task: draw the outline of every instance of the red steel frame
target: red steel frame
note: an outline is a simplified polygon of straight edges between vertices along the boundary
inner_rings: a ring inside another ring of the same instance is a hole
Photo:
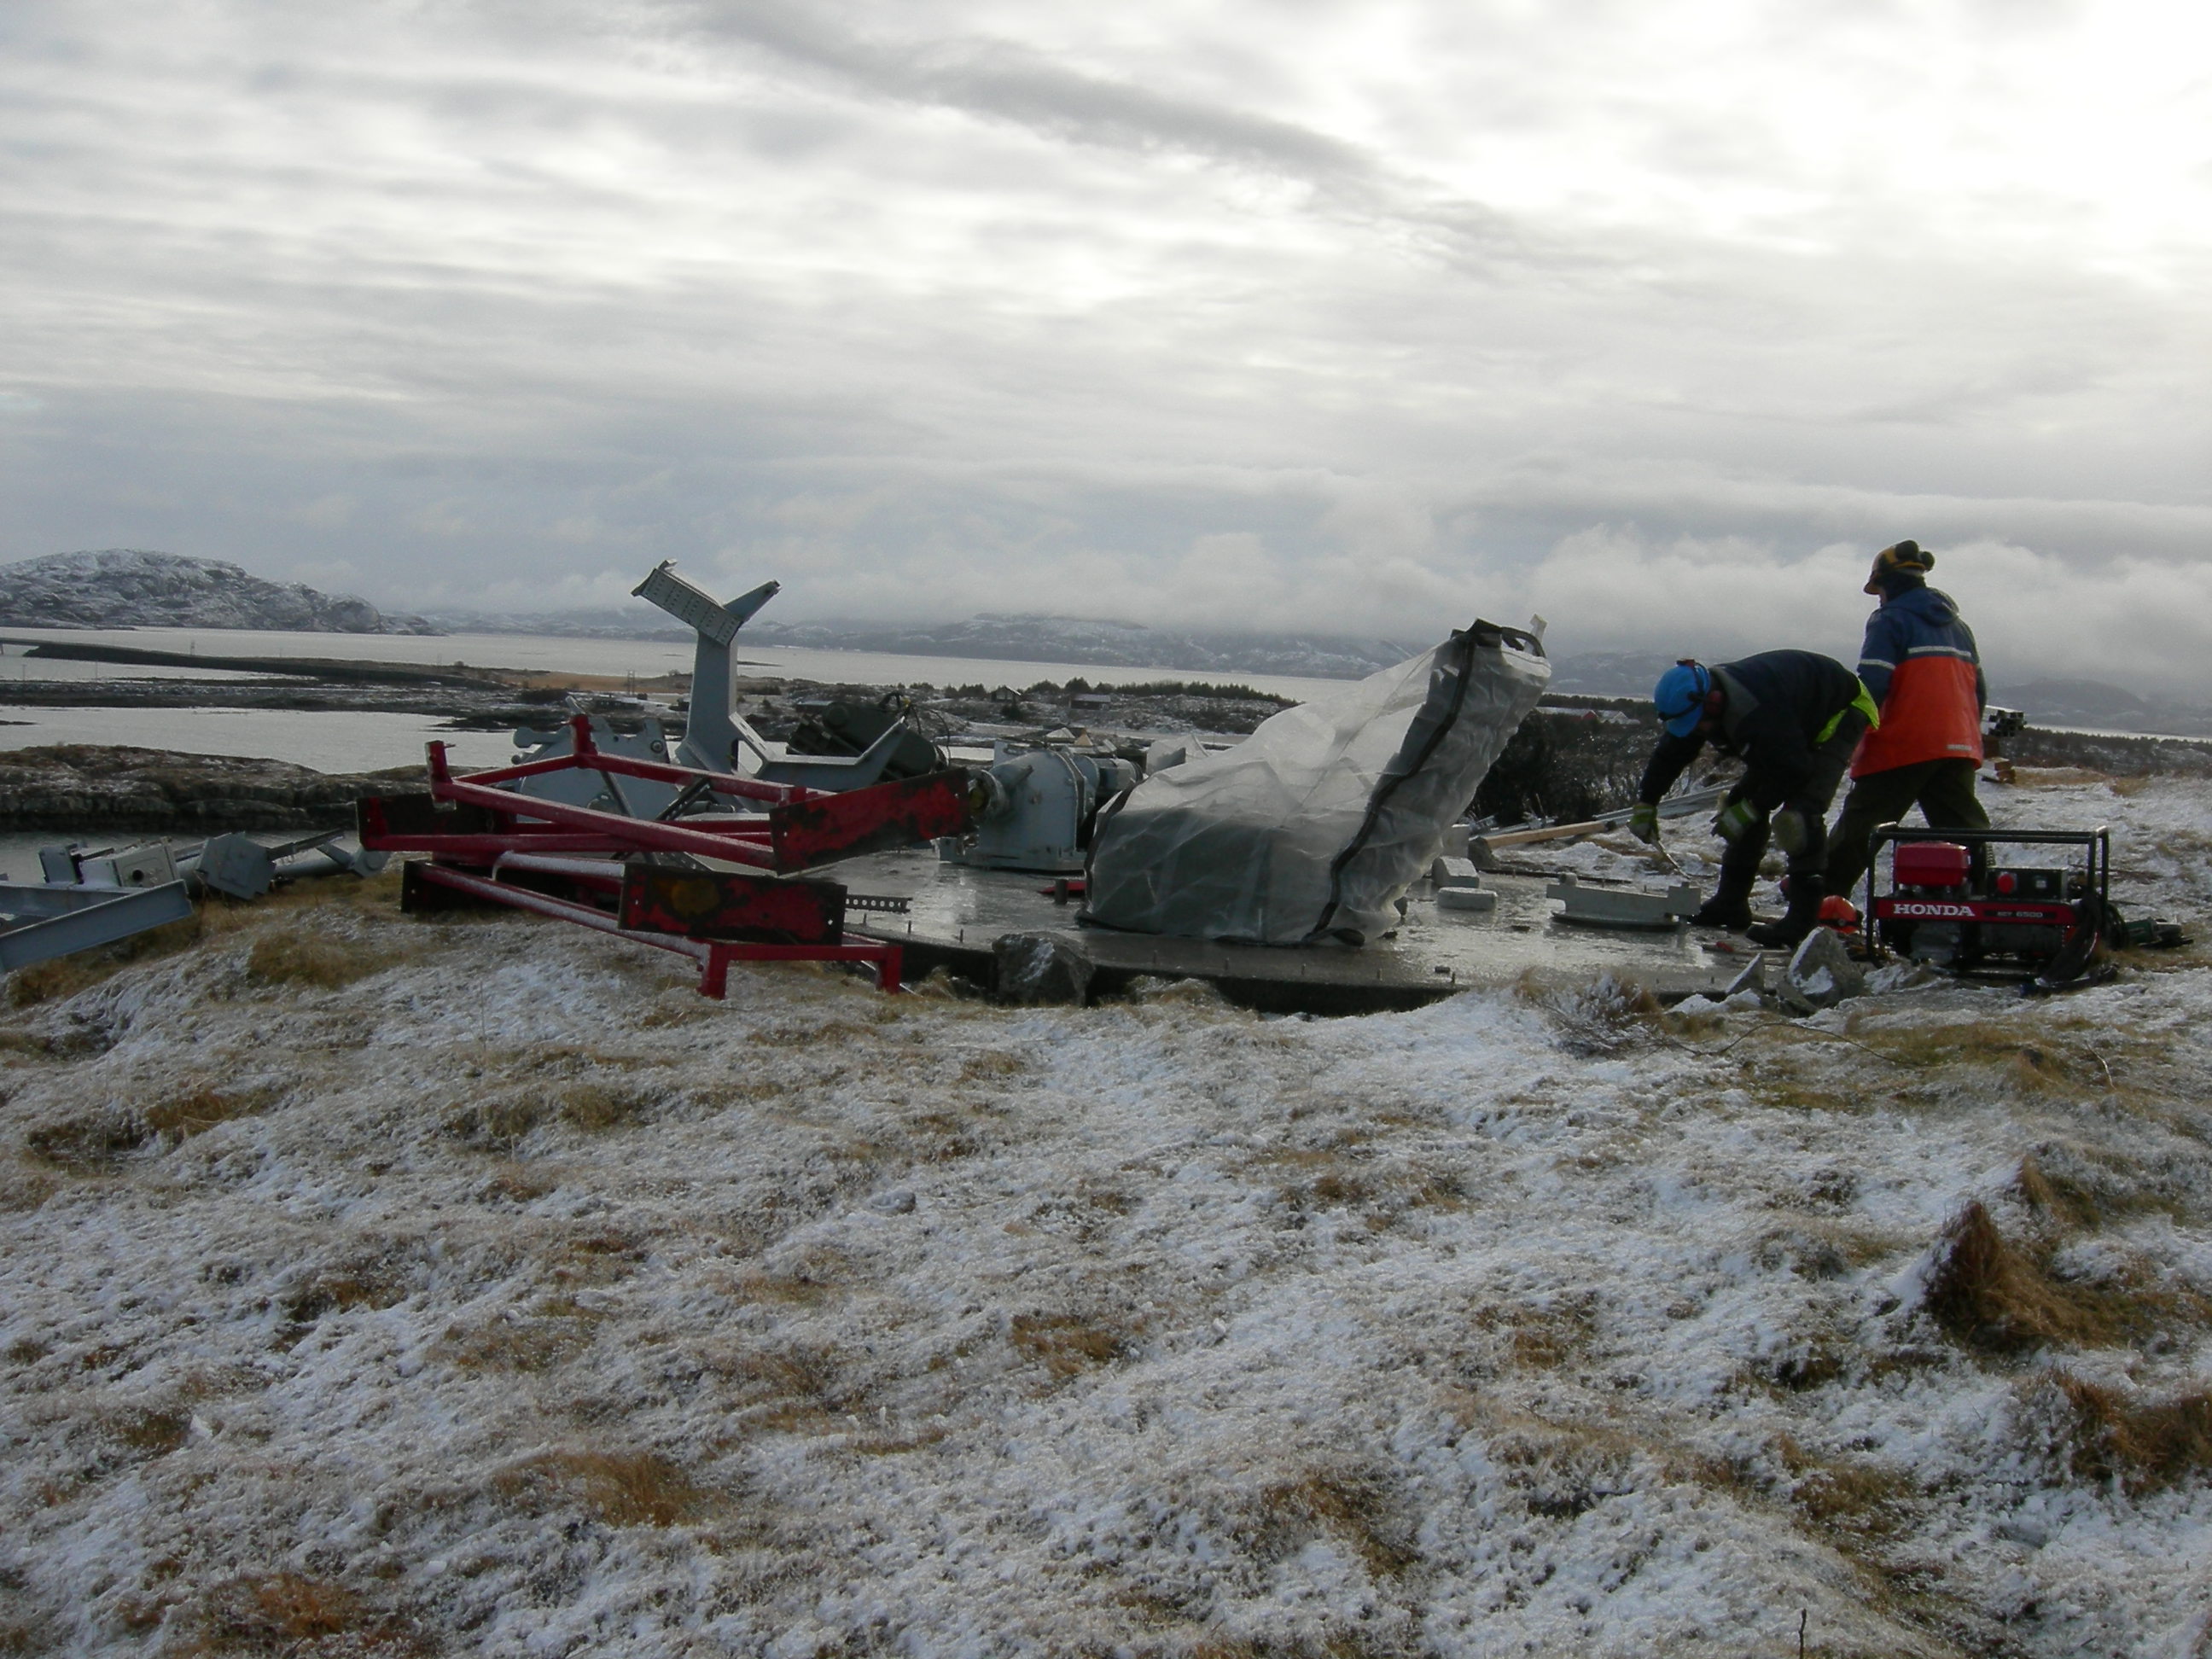
[[[495,831],[373,834],[364,823],[363,846],[384,850],[428,852],[434,861],[416,866],[420,879],[473,897],[569,921],[637,943],[694,957],[700,964],[700,992],[715,1000],[725,998],[730,962],[799,960],[869,963],[879,990],[900,991],[903,954],[899,946],[880,942],[791,945],[692,938],[627,927],[603,910],[499,879],[503,873],[549,875],[600,891],[620,887],[620,867],[573,855],[666,850],[774,871],[787,867],[775,825],[760,818],[681,823],[637,818],[528,796],[495,786],[562,770],[586,769],[686,786],[702,786],[715,793],[778,807],[834,799],[831,793],[606,753],[593,744],[587,718],[574,718],[571,754],[453,777],[443,742],[427,745],[431,796],[437,801],[474,805],[495,815]],[[483,870],[457,868],[446,859]]]
[[[700,964],[700,993],[718,1001],[726,998],[729,963],[732,961],[830,961],[872,963],[878,989],[890,994],[902,990],[902,950],[890,944],[791,945],[692,939],[683,936],[624,928],[614,918],[593,908],[432,863],[420,866],[422,879],[487,901],[573,922],[630,941],[696,958]]]

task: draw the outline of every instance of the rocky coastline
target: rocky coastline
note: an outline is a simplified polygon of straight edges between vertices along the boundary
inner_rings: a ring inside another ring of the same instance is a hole
[[[349,826],[359,796],[425,787],[424,770],[418,765],[368,774],[328,774],[278,761],[186,754],[122,746],[61,744],[0,753],[0,831],[126,832],[191,837],[238,830],[307,830]]]

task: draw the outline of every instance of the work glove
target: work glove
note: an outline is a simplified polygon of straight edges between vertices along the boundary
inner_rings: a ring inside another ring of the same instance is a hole
[[[1656,803],[1640,802],[1632,808],[1628,821],[1628,828],[1635,837],[1644,843],[1656,846],[1660,841],[1659,817]]]
[[[1759,821],[1760,815],[1748,799],[1738,798],[1726,801],[1714,821],[1714,830],[1723,840],[1733,843],[1741,837]]]
[[[1771,822],[1772,841],[1777,848],[1785,855],[1793,855],[1803,850],[1808,841],[1808,826],[1805,815],[1795,810],[1786,808],[1775,815]]]

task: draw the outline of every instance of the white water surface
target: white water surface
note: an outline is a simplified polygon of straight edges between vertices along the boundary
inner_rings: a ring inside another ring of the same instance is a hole
[[[511,732],[445,731],[437,717],[419,714],[205,708],[31,707],[1,702],[0,751],[64,744],[135,746],[176,752],[279,760],[332,774],[375,771],[422,762],[428,741],[444,740],[455,763],[474,767],[505,764],[514,754]]]
[[[650,678],[692,668],[693,647],[672,641],[586,638],[510,634],[422,636],[179,629],[70,629],[10,628],[9,636],[218,656],[287,657],[548,671],[599,676]],[[740,637],[739,672],[826,683],[886,686],[972,684],[1020,689],[1045,679],[1059,684],[1078,676],[1096,685],[1125,685],[1165,680],[1239,684],[1304,702],[1347,684],[1346,680],[1151,666],[1118,666],[823,650],[746,642]],[[0,665],[0,675],[51,678],[173,677],[195,671],[18,659],[16,646]]]

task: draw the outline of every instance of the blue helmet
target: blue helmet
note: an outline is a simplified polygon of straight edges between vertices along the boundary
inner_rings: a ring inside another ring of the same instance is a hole
[[[1692,735],[1705,715],[1706,700],[1713,684],[1711,670],[1693,660],[1685,659],[1664,672],[1656,685],[1652,701],[1668,733],[1680,738]]]

